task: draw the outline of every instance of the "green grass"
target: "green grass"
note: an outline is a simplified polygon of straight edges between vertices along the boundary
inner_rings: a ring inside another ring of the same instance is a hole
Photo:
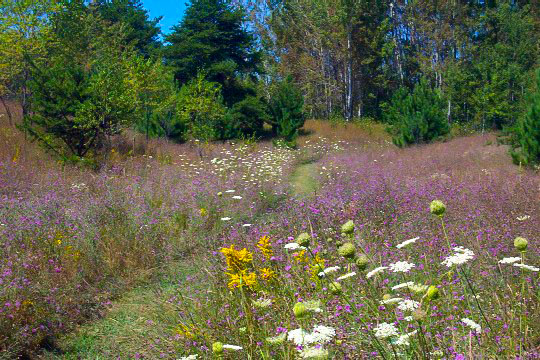
[[[132,359],[137,354],[142,354],[144,359],[174,358],[175,344],[173,340],[177,307],[169,300],[181,291],[181,284],[177,281],[198,270],[193,266],[188,264],[175,264],[175,267],[170,269],[157,282],[136,288],[111,304],[110,309],[104,318],[95,321],[82,326],[75,331],[59,339],[56,344],[58,351],[46,353],[43,358],[52,360],[67,359]]]
[[[319,184],[316,179],[318,168],[317,162],[310,162],[299,165],[293,173],[291,177],[291,184],[295,194],[297,195],[304,196],[314,193],[318,190]]]

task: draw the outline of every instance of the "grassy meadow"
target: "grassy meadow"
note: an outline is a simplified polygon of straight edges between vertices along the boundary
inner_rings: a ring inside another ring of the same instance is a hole
[[[506,147],[498,145],[494,134],[459,137],[445,142],[402,149],[393,146],[382,125],[366,123],[344,125],[308,120],[295,151],[269,142],[190,142],[180,145],[163,140],[146,141],[141,135],[129,134],[116,138],[99,171],[60,165],[13,127],[2,125],[0,134],[0,358],[49,359],[479,359],[540,359],[539,259],[540,201],[540,175],[512,164]]]

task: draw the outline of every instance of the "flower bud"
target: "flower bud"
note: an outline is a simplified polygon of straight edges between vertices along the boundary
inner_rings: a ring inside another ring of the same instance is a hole
[[[341,232],[346,234],[349,235],[353,233],[355,228],[354,222],[351,220],[350,220],[343,224],[341,228]]]
[[[339,247],[338,251],[339,255],[349,259],[353,259],[355,255],[356,250],[354,245],[353,244],[348,242]]]
[[[212,345],[212,350],[214,354],[218,355],[223,354],[223,344],[220,342],[214,342]]]
[[[308,310],[305,305],[305,304],[301,302],[297,302],[294,306],[293,308],[293,312],[296,318],[302,318],[308,315]]]
[[[342,291],[342,287],[340,283],[336,282],[331,282],[328,287],[331,293],[335,295],[340,294]]]
[[[439,290],[436,286],[432,285],[430,285],[426,293],[426,296],[428,300],[434,300],[439,298],[440,296]]]
[[[365,270],[367,267],[369,263],[369,260],[366,255],[360,255],[356,260],[356,264],[359,270]]]
[[[304,247],[308,247],[310,243],[311,238],[309,234],[305,233],[302,233],[297,237],[296,242],[299,245]]]
[[[222,192],[218,192],[217,195],[219,197],[220,197],[224,194]]]
[[[514,241],[514,246],[518,251],[523,252],[527,249],[528,243],[527,239],[526,239],[522,237],[516,237]]]
[[[431,213],[440,217],[442,217],[444,214],[446,210],[446,207],[442,201],[438,200],[435,200],[431,202],[430,207],[430,211]]]

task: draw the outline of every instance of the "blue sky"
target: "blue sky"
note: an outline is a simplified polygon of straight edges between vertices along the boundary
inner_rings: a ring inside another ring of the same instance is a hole
[[[149,11],[151,18],[155,18],[163,15],[163,18],[159,24],[164,34],[169,34],[171,27],[177,24],[181,20],[183,15],[186,8],[186,4],[188,0],[143,0],[142,2],[145,9]]]

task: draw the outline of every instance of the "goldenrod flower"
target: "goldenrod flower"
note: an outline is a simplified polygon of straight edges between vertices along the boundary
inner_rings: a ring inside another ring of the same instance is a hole
[[[227,273],[230,279],[228,286],[231,289],[247,287],[252,288],[257,284],[256,278],[256,274],[253,272],[247,273],[247,270],[243,270],[238,273]]]
[[[276,274],[275,273],[272,269],[268,268],[263,268],[261,269],[260,270],[260,276],[262,279],[267,281],[272,279],[275,278]]]
[[[205,208],[201,208],[200,211],[200,216],[202,217],[206,217],[207,215],[208,214],[206,209]]]
[[[252,254],[246,248],[239,250],[234,249],[234,244],[229,248],[222,248],[221,251],[224,255],[226,259],[227,265],[228,270],[233,272],[238,273],[246,269],[248,265],[250,265],[253,259]]]
[[[294,258],[297,263],[308,262],[308,259],[306,255],[306,251],[304,249],[293,254]]]
[[[260,238],[258,243],[257,246],[260,250],[263,255],[266,259],[270,259],[273,255],[273,253],[269,237],[265,235]]]

